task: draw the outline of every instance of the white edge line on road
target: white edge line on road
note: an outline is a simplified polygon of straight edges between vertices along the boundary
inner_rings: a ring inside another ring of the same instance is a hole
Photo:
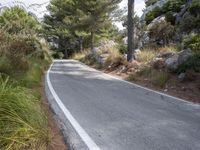
[[[49,69],[47,73],[47,83],[51,93],[53,96],[58,105],[63,112],[65,116],[69,121],[78,134],[89,149],[90,150],[101,150],[91,138],[86,132],[75,119],[69,111],[64,105],[56,93],[51,83],[49,73],[50,75],[50,71],[53,65],[54,64],[52,64]]]

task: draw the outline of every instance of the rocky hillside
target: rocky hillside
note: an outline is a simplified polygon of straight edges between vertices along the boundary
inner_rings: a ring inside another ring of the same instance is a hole
[[[146,25],[142,40],[146,41],[142,41],[144,46],[144,44],[148,45],[153,43],[159,45],[166,45],[170,43],[180,43],[184,42],[184,39],[189,38],[190,38],[192,33],[196,33],[199,37],[200,29],[200,23],[199,25],[200,19],[200,1],[198,0],[146,0],[146,8],[142,17],[141,16],[141,21]]]

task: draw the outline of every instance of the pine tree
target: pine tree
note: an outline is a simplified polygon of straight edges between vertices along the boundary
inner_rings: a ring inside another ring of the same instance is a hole
[[[134,58],[133,58],[134,42],[134,6],[135,0],[128,0],[128,50],[127,57],[127,61],[131,62]]]

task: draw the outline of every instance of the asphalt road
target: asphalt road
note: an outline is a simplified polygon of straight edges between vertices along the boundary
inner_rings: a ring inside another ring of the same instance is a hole
[[[86,145],[88,149],[94,150],[98,149],[105,150],[200,150],[200,105],[191,103],[169,96],[155,92],[127,82],[122,81],[90,68],[74,60],[67,60],[65,61],[55,61],[49,71],[48,78],[54,92],[53,96],[56,96],[64,104],[63,109],[67,109],[66,113],[70,113],[67,120],[70,120],[76,132],[80,135],[81,139]]]

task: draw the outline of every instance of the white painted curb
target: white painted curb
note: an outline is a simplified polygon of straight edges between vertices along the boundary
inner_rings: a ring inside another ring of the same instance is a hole
[[[90,150],[101,150],[91,138],[86,132],[75,119],[69,111],[64,105],[56,93],[51,83],[49,73],[50,75],[50,71],[53,65],[54,64],[52,64],[49,69],[47,73],[47,84],[51,93],[53,96],[58,105],[63,112],[65,116],[69,121],[75,130],[89,149]]]

